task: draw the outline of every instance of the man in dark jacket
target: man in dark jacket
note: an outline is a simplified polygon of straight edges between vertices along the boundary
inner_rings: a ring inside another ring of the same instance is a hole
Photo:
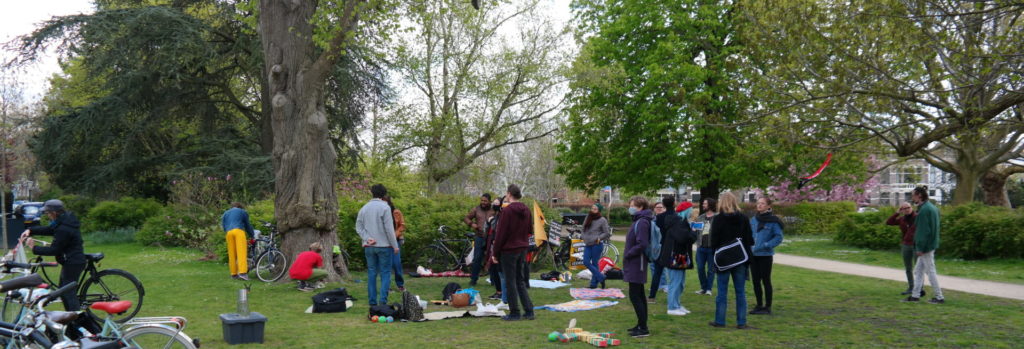
[[[521,189],[514,184],[508,186],[505,201],[510,203],[507,207],[502,208],[494,241],[493,251],[498,256],[492,257],[492,263],[499,263],[505,278],[508,304],[510,312],[502,320],[515,321],[524,318],[532,321],[535,317],[532,302],[527,291],[526,283],[528,282],[523,273],[525,253],[529,247],[529,238],[532,228],[532,215],[529,208],[519,201],[522,197]],[[520,301],[523,307],[523,312],[521,317],[519,306]]]
[[[658,214],[655,219],[655,223],[662,232],[661,250],[657,263],[668,277],[667,285],[668,291],[668,298],[667,302],[668,314],[682,316],[690,312],[680,304],[680,297],[685,285],[685,269],[693,268],[691,254],[694,238],[688,222],[678,215],[671,211],[665,211]],[[673,262],[676,255],[682,255],[689,262],[681,268]],[[665,198],[662,203],[666,207],[673,207],[674,201],[670,198]],[[655,288],[652,284],[652,295],[653,299]],[[656,276],[651,282],[658,282]]]
[[[65,211],[64,204],[59,200],[49,200],[44,203],[43,212],[48,215],[51,222],[48,226],[37,226],[29,228],[22,235],[25,246],[31,249],[34,254],[44,256],[55,256],[57,262],[61,265],[60,286],[64,286],[77,280],[86,267],[86,259],[84,253],[79,220],[71,213]],[[66,311],[79,311],[80,307],[76,292],[67,292],[61,296],[62,302]],[[40,235],[53,236],[53,240],[50,246],[35,246],[35,240],[27,238],[34,235]]]

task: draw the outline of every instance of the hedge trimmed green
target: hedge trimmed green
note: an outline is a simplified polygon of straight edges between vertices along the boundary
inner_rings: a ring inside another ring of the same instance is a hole
[[[883,250],[899,248],[902,234],[898,226],[885,225],[886,220],[895,211],[891,208],[883,208],[878,212],[856,213],[848,213],[839,223],[835,225],[838,231],[835,238],[836,241],[858,247]]]
[[[856,204],[852,202],[816,202],[814,203],[801,203],[790,205],[786,205],[782,204],[774,206],[774,211],[781,217],[794,217],[798,218],[797,222],[787,222],[785,234],[822,235],[836,235],[839,229],[838,224],[843,221],[847,214],[856,212]]]
[[[83,222],[83,232],[107,231],[119,228],[140,228],[147,219],[159,213],[162,209],[162,205],[154,199],[143,199],[128,197],[124,197],[117,201],[104,201],[97,204],[89,210],[87,215],[88,219]]]

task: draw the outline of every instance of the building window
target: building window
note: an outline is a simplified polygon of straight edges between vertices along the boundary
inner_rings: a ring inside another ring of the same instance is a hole
[[[749,202],[753,203],[757,201],[757,198],[755,193],[749,193]]]
[[[880,196],[880,204],[883,205],[891,205],[890,200],[890,194],[887,192],[882,192]]]
[[[930,190],[929,191],[929,195],[930,197],[934,197],[936,194],[936,190],[932,189]]]
[[[891,174],[889,169],[884,169],[879,176],[881,184],[885,185],[890,184],[890,174]]]
[[[903,196],[904,196],[904,201],[908,201],[907,202],[911,201],[911,192],[905,192]]]

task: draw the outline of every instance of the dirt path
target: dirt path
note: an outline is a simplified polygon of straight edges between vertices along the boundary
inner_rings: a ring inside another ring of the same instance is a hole
[[[906,282],[905,270],[892,268],[874,266],[823,259],[776,253],[774,257],[774,263],[801,268],[889,280]],[[943,289],[1018,300],[1024,300],[1024,285],[969,279],[942,275],[939,269],[939,283]],[[611,238],[615,241],[625,241],[625,235],[616,235]],[[931,284],[926,282],[927,287]]]

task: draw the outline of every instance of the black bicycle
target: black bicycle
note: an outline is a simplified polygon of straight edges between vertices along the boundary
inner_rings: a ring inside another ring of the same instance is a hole
[[[113,317],[114,321],[121,323],[128,321],[138,313],[142,305],[145,293],[142,283],[133,275],[126,271],[118,269],[98,269],[99,262],[106,256],[102,253],[87,253],[86,258],[87,264],[78,281],[78,298],[82,308],[98,318],[104,318],[103,314],[95,314],[89,306],[94,303],[100,302],[131,301],[132,306],[124,312]],[[48,284],[51,289],[55,289],[59,283],[53,281],[46,271],[46,267],[57,265],[53,263],[43,263],[43,256],[37,256],[30,265],[29,273],[40,274]],[[6,322],[16,322],[17,317],[21,310],[22,305],[13,301],[6,296],[0,310],[0,317]]]
[[[421,265],[435,272],[462,270],[472,263],[470,254],[473,249],[473,239],[475,233],[464,233],[465,239],[447,239],[443,238],[435,239],[433,243],[427,246],[419,259]],[[442,236],[447,235],[450,230],[447,226],[442,225],[437,229]]]
[[[270,230],[270,235],[262,235],[259,230],[255,231],[255,235],[253,239],[249,241],[247,259],[250,272],[255,272],[258,279],[265,282],[274,282],[281,278],[284,274],[288,265],[288,260],[284,253],[279,250],[279,233],[275,225],[268,222],[262,222],[263,226]]]

